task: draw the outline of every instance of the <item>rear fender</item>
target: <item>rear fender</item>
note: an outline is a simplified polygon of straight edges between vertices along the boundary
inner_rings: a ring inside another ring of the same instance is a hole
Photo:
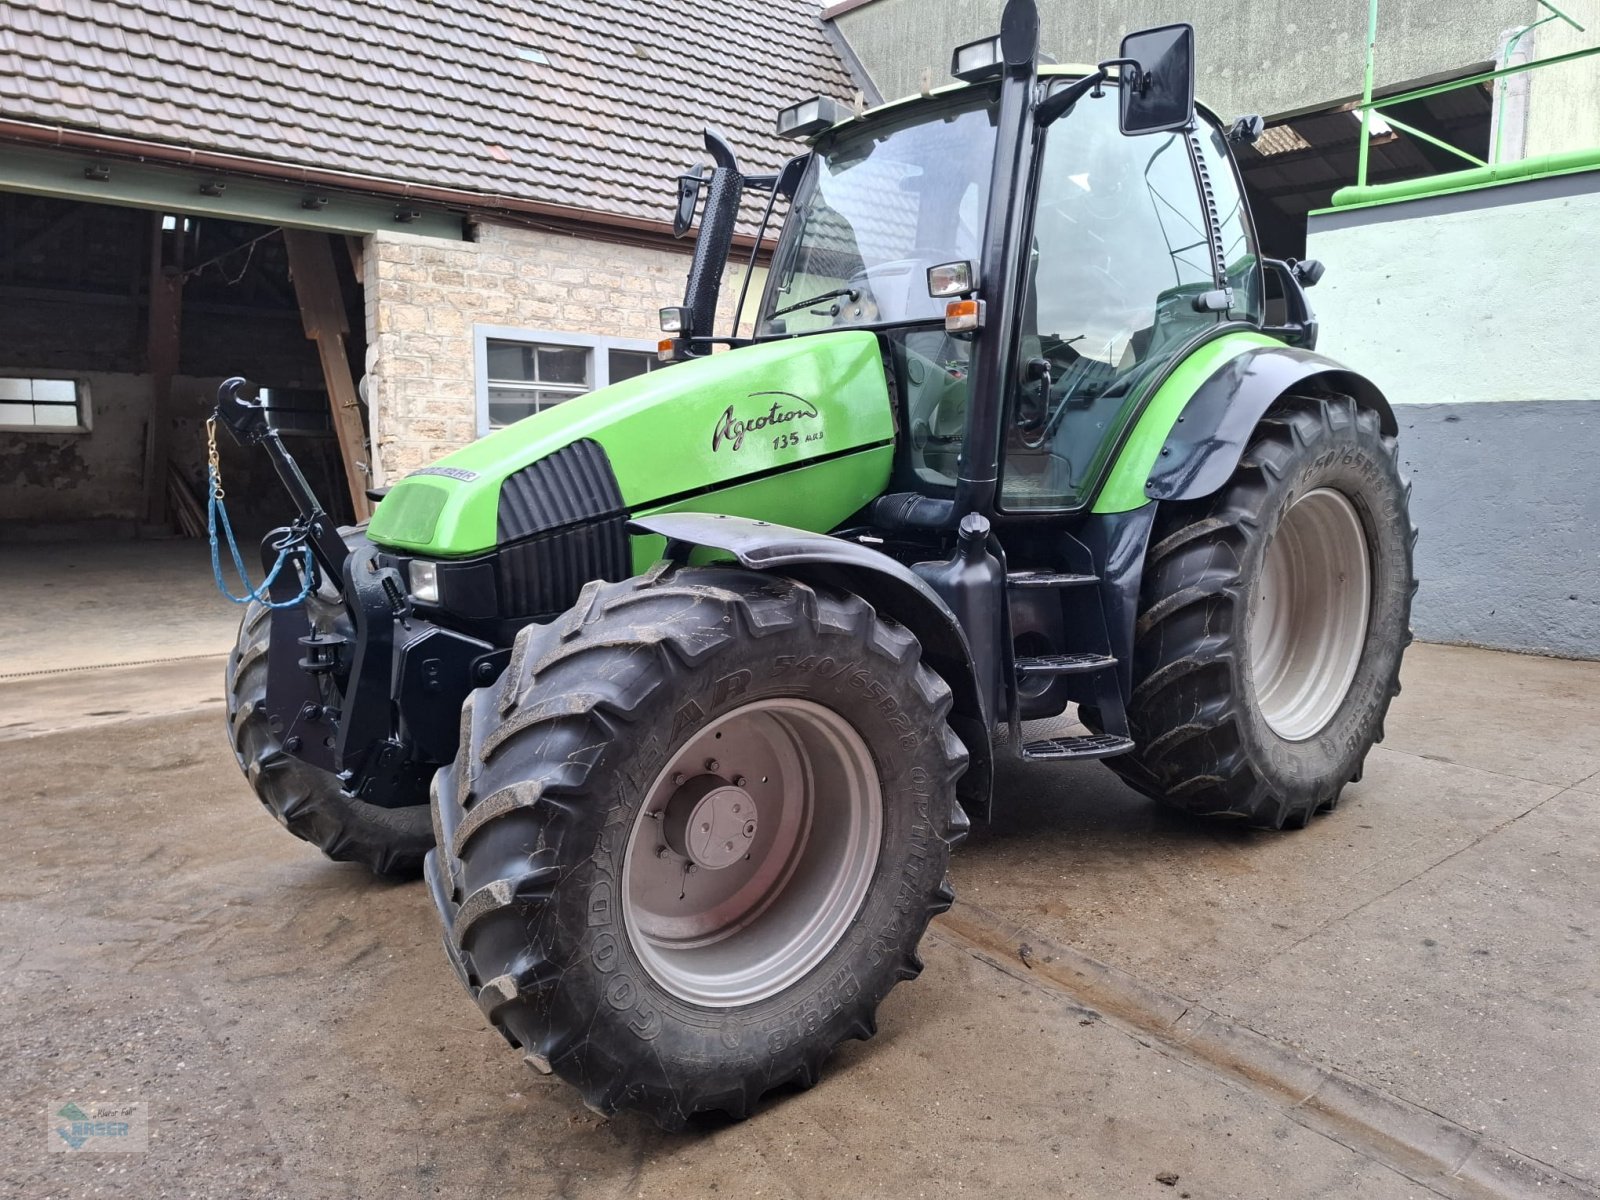
[[[1392,409],[1380,390],[1370,380],[1317,353],[1293,347],[1276,346],[1253,348],[1233,358],[1211,375],[1194,393],[1171,428],[1146,482],[1145,493],[1152,500],[1177,501],[1201,498],[1219,490],[1233,474],[1261,418],[1286,394],[1335,394],[1353,397],[1359,406],[1377,412],[1384,433],[1393,437],[1399,430]]]
[[[970,648],[957,618],[939,596],[911,570],[883,553],[842,539],[751,519],[714,514],[674,513],[635,518],[632,531],[666,538],[667,557],[686,561],[689,550],[698,547],[724,552],[749,570],[776,572],[799,580],[848,590],[909,629],[921,642],[923,661],[949,685],[955,698],[949,722],[969,752],[969,765],[957,786],[958,799],[969,812],[988,813],[992,781],[991,721],[983,706]]]

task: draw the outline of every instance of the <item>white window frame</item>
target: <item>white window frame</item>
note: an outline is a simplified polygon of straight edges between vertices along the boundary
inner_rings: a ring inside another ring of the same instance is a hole
[[[58,435],[89,434],[93,429],[90,385],[86,378],[49,370],[11,369],[0,371],[0,378],[33,380],[66,381],[74,384],[77,421],[74,425],[49,426],[33,424],[20,424],[0,423],[0,432],[9,433]]]
[[[489,378],[487,366],[487,342],[492,339],[587,349],[590,353],[590,392],[609,385],[609,349],[655,353],[658,343],[649,340],[602,336],[517,327],[474,324],[476,419],[478,436],[484,436],[493,431],[489,419]]]

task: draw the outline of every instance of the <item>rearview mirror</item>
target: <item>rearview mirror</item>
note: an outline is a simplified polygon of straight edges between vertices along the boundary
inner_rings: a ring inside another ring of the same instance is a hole
[[[774,186],[776,194],[792,200],[811,158],[810,152],[790,158],[779,171]]]
[[[686,235],[692,226],[703,182],[703,166],[697,163],[678,178],[678,191],[673,226],[673,233],[675,237],[681,238]]]
[[[1121,131],[1129,136],[1185,129],[1194,119],[1194,33],[1191,24],[1177,23],[1134,33],[1123,38],[1120,54],[1121,77],[1119,118]]]

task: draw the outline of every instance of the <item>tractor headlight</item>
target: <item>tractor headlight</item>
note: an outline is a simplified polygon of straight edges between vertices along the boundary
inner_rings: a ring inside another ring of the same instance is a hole
[[[927,272],[928,292],[932,298],[945,298],[963,295],[975,289],[973,264],[969,261],[957,261],[930,267]]]
[[[777,136],[790,139],[802,139],[824,131],[843,118],[846,114],[839,104],[827,97],[815,96],[779,111],[776,123]]]
[[[410,594],[415,601],[428,604],[440,604],[440,594],[437,564],[428,560],[414,559],[408,563],[408,580]]]
[[[974,82],[999,73],[1003,66],[1000,39],[997,35],[957,47],[952,55],[951,75],[968,82]]]
[[[662,307],[659,311],[660,328],[663,333],[674,334],[687,333],[691,325],[690,310],[687,306]]]

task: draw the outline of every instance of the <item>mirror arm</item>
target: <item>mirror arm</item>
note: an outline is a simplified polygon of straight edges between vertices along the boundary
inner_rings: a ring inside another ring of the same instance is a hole
[[[1109,78],[1109,67],[1132,68],[1131,76],[1124,72],[1123,76],[1125,83],[1136,89],[1137,94],[1142,96],[1148,88],[1148,78],[1138,60],[1129,58],[1114,58],[1097,63],[1097,69],[1101,82]],[[1097,99],[1102,94],[1097,85],[1094,95]]]
[[[1074,81],[1061,90],[1045,98],[1034,108],[1034,120],[1037,127],[1047,127],[1071,110],[1082,97],[1093,89],[1096,95],[1100,95],[1099,89],[1106,79],[1104,70],[1097,71]]]

